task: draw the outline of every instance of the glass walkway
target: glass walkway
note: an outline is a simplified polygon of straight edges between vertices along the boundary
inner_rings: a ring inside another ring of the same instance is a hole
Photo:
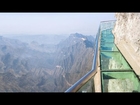
[[[91,71],[90,71],[78,81],[68,89],[64,92],[85,92],[83,93],[90,92],[97,92],[98,88],[97,85],[99,85],[100,86],[100,92],[140,92],[140,81],[138,77],[127,61],[121,53],[115,44],[114,41],[115,38],[112,32],[113,27],[114,29],[115,21],[113,20],[111,21],[105,21],[101,22],[96,36],[96,40],[94,46],[94,54],[93,63]],[[99,74],[99,76],[95,76],[98,74]],[[99,82],[95,81],[98,80]]]

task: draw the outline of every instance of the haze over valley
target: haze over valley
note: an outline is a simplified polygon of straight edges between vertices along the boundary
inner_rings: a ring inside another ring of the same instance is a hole
[[[79,33],[73,33],[75,34],[70,34],[68,37],[59,35],[46,36],[44,35],[34,35],[30,36],[26,35],[22,36],[16,36],[8,37],[0,36],[0,84],[1,82],[0,88],[0,92],[63,92],[67,89],[91,69],[93,57],[93,49],[94,37],[90,35],[83,35]]]

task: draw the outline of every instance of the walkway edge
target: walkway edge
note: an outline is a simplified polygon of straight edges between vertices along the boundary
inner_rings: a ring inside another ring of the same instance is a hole
[[[125,42],[126,41],[121,40],[123,41],[120,41],[120,43],[115,45],[119,48],[120,51],[127,61],[131,66],[133,70],[134,70],[137,75],[140,75],[140,68],[139,70],[140,66],[140,59],[136,59],[137,57],[135,51],[130,44]]]

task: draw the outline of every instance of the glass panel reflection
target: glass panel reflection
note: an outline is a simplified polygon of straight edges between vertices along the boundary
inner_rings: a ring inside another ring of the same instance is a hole
[[[94,81],[94,76],[86,82],[77,92],[87,93],[88,92],[95,92]]]
[[[102,72],[102,91],[105,92],[140,92],[140,84],[139,80],[134,73],[135,72]]]

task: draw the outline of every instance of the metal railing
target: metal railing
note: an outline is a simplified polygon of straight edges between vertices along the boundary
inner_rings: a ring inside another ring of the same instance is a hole
[[[96,34],[96,38],[94,44],[94,55],[92,69],[85,75],[74,84],[64,92],[67,92],[65,93],[70,92],[76,92],[86,83],[97,73],[96,67],[97,69],[97,61],[98,47],[98,41],[100,33],[100,28],[99,26],[98,33]]]
[[[76,92],[80,90],[82,89],[80,88],[84,88],[81,86],[83,86],[87,83],[89,82],[87,81],[91,81],[90,80],[97,72],[97,68],[96,70],[97,66],[97,61],[98,47],[98,42],[100,34],[100,32],[104,30],[104,27],[106,29],[107,28],[108,29],[113,28],[115,24],[113,24],[117,21],[115,20],[110,20],[108,21],[104,21],[100,22],[100,26],[99,27],[97,35],[96,33],[96,38],[94,44],[94,56],[93,60],[92,69],[85,75],[80,79],[73,85],[65,91],[66,93],[69,92]],[[110,23],[111,21],[111,25]],[[106,25],[108,26],[105,26]]]

